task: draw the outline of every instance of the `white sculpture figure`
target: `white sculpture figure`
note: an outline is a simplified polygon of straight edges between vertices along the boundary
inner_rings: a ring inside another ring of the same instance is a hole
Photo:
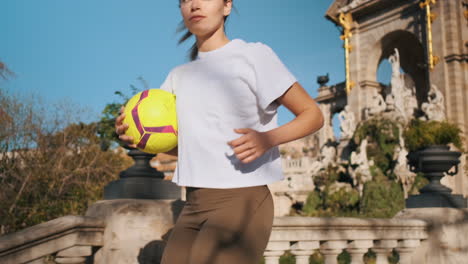
[[[407,161],[407,157],[408,151],[402,146],[397,146],[395,149],[396,160],[396,164],[394,170],[394,172],[398,178],[401,182],[403,188],[405,200],[408,196],[408,193],[410,189],[414,182],[415,174],[411,172],[408,168]]]
[[[386,107],[386,111],[391,112],[389,111],[394,111],[395,109],[395,102],[394,104],[395,100],[393,94],[389,93],[389,95],[388,93],[385,99]]]
[[[354,169],[350,165],[350,174],[353,180],[353,184],[358,187],[360,195],[362,195],[363,187],[365,182],[372,180],[372,176],[370,172],[370,166],[373,165],[373,162],[370,162],[367,157],[367,139],[363,139],[359,147],[359,153],[353,152],[351,154],[350,161],[351,165],[358,166]]]
[[[336,153],[336,151],[335,147],[328,145],[324,145],[321,150],[322,162],[322,168],[324,168],[328,167],[328,165],[335,163]]]
[[[370,107],[366,109],[366,114],[367,116],[371,116],[376,115],[384,111],[385,111],[386,107],[387,107],[382,95],[375,89],[373,89],[369,106]]]
[[[391,55],[390,55],[388,59],[391,65],[392,69],[392,78],[395,77],[401,78],[399,77],[401,76],[400,69],[400,58],[399,54],[398,49],[394,48],[395,53]]]
[[[413,118],[414,116],[414,112],[418,107],[417,101],[415,93],[415,88],[414,86],[411,88],[405,88],[404,91],[403,95],[404,101],[404,106],[406,119],[409,120]]]
[[[442,121],[445,120],[445,110],[444,99],[443,95],[440,91],[435,85],[432,85],[430,90],[428,94],[428,101],[427,103],[423,103],[421,107],[423,112],[426,114],[428,120]]]
[[[338,117],[340,121],[340,126],[342,134],[341,133],[341,138],[346,139],[351,138],[354,132],[356,127],[356,123],[354,114],[350,109],[350,108],[347,104],[344,109],[339,113]]]
[[[393,104],[397,115],[404,118],[405,117],[404,96],[403,98],[404,90],[404,82],[403,77],[400,71],[400,59],[398,50],[395,47],[395,53],[389,56],[388,60],[391,64],[392,68],[392,75],[391,82],[392,90]]]
[[[320,139],[320,144],[322,145],[329,141],[334,141],[335,139],[333,129],[331,122],[331,116],[330,105],[328,104],[321,104],[319,105],[324,117],[324,124],[323,128],[319,131]]]
[[[308,172],[310,174],[313,176],[315,176],[323,167],[323,166],[322,162],[318,161],[319,160],[314,160],[311,164],[309,169]]]

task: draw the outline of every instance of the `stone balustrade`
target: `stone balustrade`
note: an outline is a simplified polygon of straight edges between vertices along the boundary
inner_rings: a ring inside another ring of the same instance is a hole
[[[345,250],[352,256],[352,264],[364,263],[363,256],[370,249],[377,254],[376,264],[388,263],[387,256],[395,249],[399,254],[401,264],[420,263],[411,259],[412,253],[419,247],[421,240],[427,239],[427,223],[421,220],[409,219],[371,219],[347,218],[282,217],[277,217],[274,221],[273,230],[265,252],[265,264],[279,264],[279,258],[287,251],[295,256],[296,264],[308,264],[310,256],[318,250],[324,257],[325,264],[332,264],[337,263],[337,256]],[[106,242],[103,238],[105,223],[101,220],[91,217],[71,216],[65,216],[18,232],[0,237],[0,263],[4,264],[31,263],[43,263],[46,256],[53,255],[55,263],[93,263],[94,247],[103,247]]]
[[[313,160],[311,158],[307,157],[301,157],[303,158],[295,159],[282,159],[282,165],[283,171],[285,174],[298,173],[302,173],[310,171],[312,168],[312,164]]]
[[[38,264],[44,262],[44,258],[53,254],[55,258],[55,263],[85,263],[86,259],[93,254],[92,247],[99,247],[103,246],[104,221],[96,218],[79,216],[65,216],[38,225],[27,228],[18,232],[6,235],[0,237],[0,263],[5,264],[32,263]]]
[[[308,264],[310,256],[318,251],[323,255],[325,264],[333,264],[338,263],[337,258],[345,249],[351,256],[353,264],[359,264],[364,263],[363,258],[370,248],[377,255],[376,264],[383,264],[388,263],[388,255],[395,249],[400,255],[400,264],[419,263],[411,260],[411,254],[419,247],[421,240],[427,239],[427,223],[421,220],[411,219],[371,219],[349,218],[325,218],[303,217],[277,217],[274,221],[273,230],[264,255],[266,264],[279,264],[279,259],[287,250],[295,256],[296,264]]]

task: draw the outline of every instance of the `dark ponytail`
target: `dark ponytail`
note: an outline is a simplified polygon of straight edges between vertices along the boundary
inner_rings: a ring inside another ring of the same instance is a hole
[[[179,33],[185,31],[185,32],[178,42],[179,45],[184,42],[188,39],[193,35],[190,31],[186,29],[184,22],[185,21],[181,21],[178,26],[176,32],[177,33]],[[196,42],[195,40],[195,42],[192,46],[189,51],[189,57],[190,61],[192,61],[196,59],[198,55],[198,48]],[[224,23],[225,23],[228,17],[229,16],[225,16],[224,19]],[[227,2],[229,0],[224,0],[224,2]],[[226,29],[224,26],[224,30]],[[233,2],[233,0],[230,1]],[[180,8],[180,3],[179,6]]]

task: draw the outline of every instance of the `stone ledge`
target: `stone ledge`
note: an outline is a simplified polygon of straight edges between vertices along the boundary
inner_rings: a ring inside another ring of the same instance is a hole
[[[101,220],[96,218],[79,216],[64,216],[17,232],[0,237],[0,263],[6,264],[9,263],[22,263],[30,261],[49,255],[76,245],[91,246],[102,246],[103,242],[102,239],[105,223]]]
[[[0,256],[6,251],[19,246],[36,241],[71,230],[79,228],[96,228],[103,230],[105,223],[100,219],[92,217],[75,216],[69,215],[30,227],[14,233],[0,236]]]
[[[274,220],[272,233],[270,237],[270,241],[293,241],[312,240],[317,241],[340,240],[371,240],[392,239],[396,240],[415,239],[427,239],[428,235],[427,230],[428,225],[424,220],[410,219],[381,219],[369,218],[365,219],[344,217],[330,218],[302,217],[276,217]]]

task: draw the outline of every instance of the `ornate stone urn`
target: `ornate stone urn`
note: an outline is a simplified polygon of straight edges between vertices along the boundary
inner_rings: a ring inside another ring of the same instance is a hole
[[[420,195],[411,195],[406,201],[406,208],[438,207],[465,208],[467,207],[467,200],[461,195],[455,195],[451,194],[452,190],[439,182],[444,176],[444,172],[451,176],[452,176],[458,173],[459,158],[462,153],[455,151],[450,151],[448,146],[442,145],[432,145],[418,151],[412,151],[407,155],[409,167],[411,171],[416,173],[421,172],[429,180],[429,184],[420,189]],[[451,169],[455,167],[453,172]]]

